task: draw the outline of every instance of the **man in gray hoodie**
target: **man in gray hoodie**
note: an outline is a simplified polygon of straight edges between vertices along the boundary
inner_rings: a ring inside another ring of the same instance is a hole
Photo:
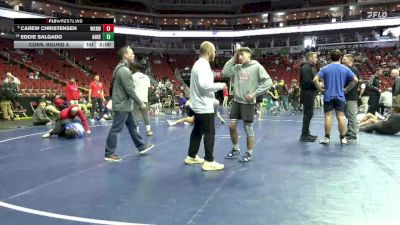
[[[141,155],[145,153],[154,147],[154,144],[144,144],[142,139],[137,130],[137,125],[134,118],[134,114],[132,110],[132,100],[143,109],[147,106],[140,100],[134,91],[134,85],[132,77],[132,73],[129,67],[133,62],[135,56],[132,49],[128,46],[121,48],[118,53],[121,59],[121,61],[116,67],[113,74],[112,87],[112,93],[110,93],[112,101],[112,107],[114,114],[113,123],[107,138],[105,150],[105,160],[110,161],[120,161],[121,159],[114,153],[117,145],[117,139],[118,135],[122,130],[125,123],[126,124],[133,142]]]
[[[251,161],[253,156],[254,138],[253,124],[256,100],[256,97],[265,93],[272,85],[272,80],[262,65],[255,60],[251,60],[252,50],[246,46],[238,49],[234,55],[225,65],[222,72],[224,77],[230,77],[233,86],[234,100],[231,107],[230,114],[230,123],[229,127],[231,140],[234,148],[224,157],[228,159],[234,158],[241,153],[240,152],[238,141],[237,124],[240,119],[244,121],[244,125],[247,138],[247,151],[240,161],[245,162]]]

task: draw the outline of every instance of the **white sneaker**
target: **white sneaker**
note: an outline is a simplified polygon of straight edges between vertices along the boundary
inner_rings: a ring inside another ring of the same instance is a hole
[[[50,130],[46,133],[42,135],[42,138],[47,138],[51,137],[51,133],[53,130],[52,129]]]
[[[326,145],[330,144],[330,139],[326,137],[322,138],[324,139],[321,139],[319,143],[322,144]]]
[[[205,160],[201,158],[197,155],[195,156],[197,157],[193,158],[189,156],[186,157],[184,161],[187,164],[191,165],[195,164],[199,164],[204,163]]]
[[[167,120],[167,121],[170,127],[171,126],[175,126],[176,124],[176,122],[175,121]]]
[[[375,112],[375,115],[378,119],[383,120],[386,118],[380,114],[381,113]]]
[[[341,139],[340,141],[341,145],[347,145],[348,143],[346,136],[345,138]]]
[[[224,168],[224,164],[219,163],[215,161],[210,162],[208,161],[204,161],[203,166],[202,164],[202,169],[206,171],[210,171],[223,170]]]
[[[101,117],[100,122],[105,122],[107,120],[103,118],[102,119]]]
[[[95,123],[95,119],[90,119],[91,123]]]

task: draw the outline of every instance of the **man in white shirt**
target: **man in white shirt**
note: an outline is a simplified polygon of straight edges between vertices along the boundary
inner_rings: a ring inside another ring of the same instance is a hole
[[[134,90],[136,94],[142,102],[146,104],[146,107],[142,109],[139,105],[134,105],[134,109],[136,116],[136,118],[140,118],[139,114],[141,114],[143,118],[146,128],[146,132],[147,136],[151,136],[153,135],[153,131],[151,129],[149,114],[148,105],[149,107],[148,100],[148,94],[150,86],[151,86],[149,77],[143,73],[145,69],[142,65],[138,64],[133,64],[131,69],[133,74],[132,75],[134,86]],[[138,128],[139,130],[139,125]]]
[[[194,117],[194,126],[190,138],[190,143],[187,157],[185,159],[185,163],[190,165],[195,164],[203,164],[202,169],[207,171],[214,170],[222,170],[225,165],[215,162],[213,156],[213,152],[215,137],[215,130],[214,107],[215,96],[214,92],[226,88],[226,83],[214,83],[214,75],[209,63],[215,60],[215,47],[211,42],[205,41],[200,46],[200,58],[195,63],[192,68],[191,74],[190,87],[190,112]],[[201,140],[204,134],[204,143],[205,155],[204,159],[200,158],[197,154],[199,150]]]

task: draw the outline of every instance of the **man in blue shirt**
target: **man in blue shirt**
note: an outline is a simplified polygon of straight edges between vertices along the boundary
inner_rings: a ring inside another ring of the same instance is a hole
[[[350,90],[357,84],[358,80],[354,73],[347,67],[341,64],[340,65],[341,53],[339,49],[335,49],[330,52],[330,56],[332,63],[322,68],[314,78],[313,82],[319,91],[324,91],[324,102],[325,124],[325,138],[320,141],[321,144],[329,144],[330,142],[331,123],[332,111],[335,109],[337,119],[339,124],[340,140],[341,144],[344,145],[348,143],[345,137],[346,131],[345,117],[344,112],[346,100],[345,99],[345,94]],[[325,90],[323,90],[319,82],[320,80],[323,81]],[[349,83],[347,87],[345,88],[346,83]]]

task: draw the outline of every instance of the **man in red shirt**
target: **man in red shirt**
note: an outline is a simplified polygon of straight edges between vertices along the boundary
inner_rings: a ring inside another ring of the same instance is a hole
[[[75,81],[75,78],[70,78],[69,84],[68,82],[65,88],[65,91],[66,97],[68,104],[72,105],[74,104],[78,104],[78,102],[80,98],[80,93],[77,85]]]
[[[95,118],[94,114],[95,110],[98,110],[100,119],[103,120],[103,101],[105,101],[104,94],[103,83],[99,81],[99,75],[95,75],[94,79],[95,80],[90,83],[88,99],[90,103],[92,103],[91,111],[90,112],[91,120],[93,123]]]
[[[67,108],[64,98],[63,100],[59,94],[56,94],[55,98],[54,98],[53,102],[55,106],[58,110],[62,110],[66,108]]]
[[[65,109],[60,112],[59,117],[56,121],[55,128],[51,130],[47,133],[42,136],[43,138],[47,138],[53,135],[63,135],[65,125],[74,121],[76,117],[79,117],[85,129],[87,135],[89,135],[91,132],[84,114],[83,112],[78,105],[70,105],[69,107]]]

